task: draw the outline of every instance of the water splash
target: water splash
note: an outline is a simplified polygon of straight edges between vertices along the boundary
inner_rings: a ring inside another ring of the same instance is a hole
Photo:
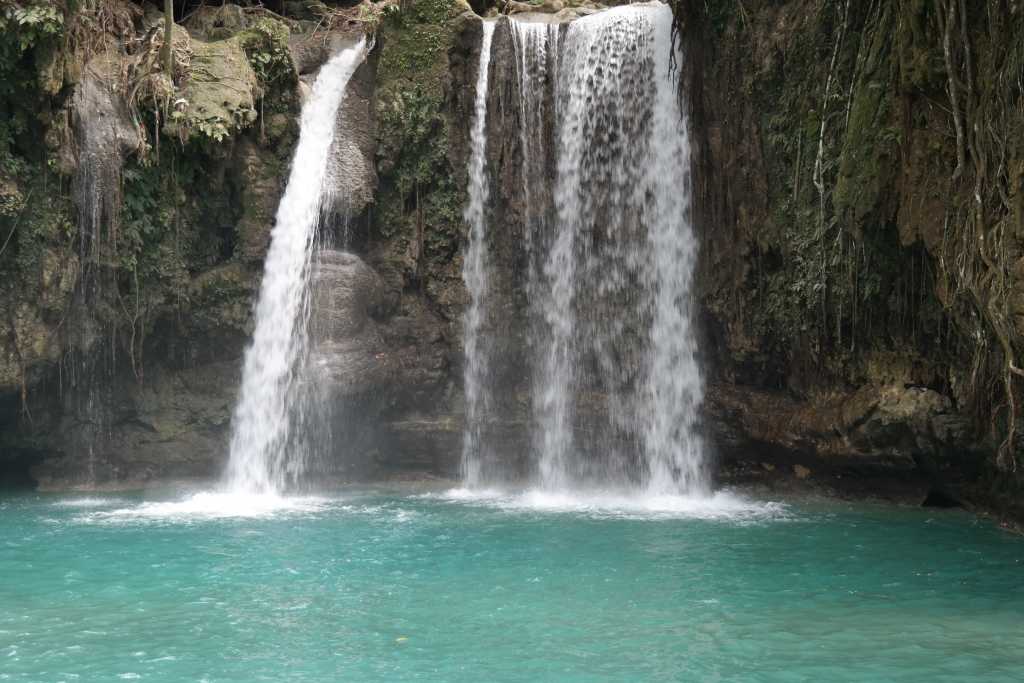
[[[226,484],[231,491],[263,494],[279,492],[299,479],[305,466],[301,436],[293,426],[301,422],[302,402],[296,400],[300,384],[297,377],[308,346],[307,319],[312,255],[325,194],[325,180],[338,111],[345,94],[346,85],[366,54],[366,40],[362,40],[339,53],[322,66],[302,111],[300,135],[287,186],[278,209],[255,315],[255,327],[252,344],[246,351],[240,393],[233,420],[229,463],[226,475]]]
[[[481,334],[484,315],[484,307],[489,287],[488,276],[488,256],[486,242],[486,208],[489,196],[489,180],[486,167],[486,124],[488,77],[492,39],[495,26],[494,22],[484,22],[476,87],[474,119],[471,134],[471,152],[468,169],[469,183],[469,201],[463,216],[469,226],[469,240],[463,264],[462,275],[470,297],[470,302],[464,317],[463,334],[465,357],[464,387],[466,406],[466,428],[464,434],[462,457],[463,478],[471,485],[478,485],[483,477],[482,464],[487,459],[480,451],[483,444],[480,433],[491,406],[491,397],[485,375],[487,371],[489,356],[486,340]]]

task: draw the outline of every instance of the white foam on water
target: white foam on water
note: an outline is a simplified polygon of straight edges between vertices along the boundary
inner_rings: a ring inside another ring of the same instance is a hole
[[[87,508],[104,507],[122,504],[126,501],[121,498],[83,497],[81,498],[73,498],[56,501],[50,504],[54,507],[71,508]]]
[[[790,514],[786,506],[777,502],[754,500],[730,491],[720,491],[707,495],[655,495],[639,494],[627,491],[554,491],[538,488],[515,491],[496,489],[455,488],[447,491],[419,496],[424,498],[489,507],[512,512],[568,513],[594,517],[612,517],[636,519],[690,519],[738,522],[736,523],[790,519]]]
[[[156,521],[183,522],[237,518],[268,518],[283,515],[308,514],[322,511],[331,503],[331,499],[319,497],[278,496],[267,494],[253,494],[230,492],[199,492],[182,500],[170,501],[144,502],[134,506],[88,513],[79,516],[76,521],[98,523],[119,523],[137,521]]]

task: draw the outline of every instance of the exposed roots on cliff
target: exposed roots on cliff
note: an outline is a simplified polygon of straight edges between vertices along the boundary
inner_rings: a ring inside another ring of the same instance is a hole
[[[730,174],[710,184],[697,180],[704,221],[721,223],[707,234],[712,243],[723,233],[745,245],[739,256],[719,253],[726,245],[710,246],[709,304],[732,355],[775,367],[775,383],[799,394],[812,394],[815,386],[861,386],[878,378],[872,355],[895,354],[914,366],[904,381],[945,392],[963,413],[975,417],[978,436],[1000,470],[1012,471],[1020,465],[1024,375],[1024,166],[1024,13],[1001,0],[825,2],[821,0],[746,0],[741,4],[675,1],[677,33],[713,55],[713,76],[739,84],[725,94],[709,93],[697,104],[729,112],[730,121],[714,131],[712,163],[705,149],[696,150],[702,170]],[[758,295],[749,303],[715,299],[743,287]],[[687,26],[704,25],[703,35],[686,35]]]
[[[1017,39],[1024,28],[1020,15],[1008,14],[1006,8],[993,0],[986,1],[985,12],[970,16],[964,0],[947,0],[936,4],[936,30],[941,29],[948,94],[956,140],[957,164],[951,179],[959,200],[946,216],[952,227],[953,238],[946,241],[944,260],[956,264],[951,274],[956,294],[967,294],[967,305],[972,306],[997,344],[1001,359],[995,371],[1005,399],[1000,403],[993,401],[990,416],[993,433],[1003,432],[995,461],[1001,470],[1016,471],[1019,447],[1017,437],[1021,401],[1015,379],[1024,375],[1016,359],[1024,342],[1023,328],[1014,318],[1013,304],[1021,298],[1023,283],[1014,278],[1023,253],[1020,240],[1023,217],[1012,199],[1021,196],[1021,151],[1009,144],[1024,132],[1021,80],[1024,54]],[[976,71],[971,29],[986,46],[983,63]],[[976,353],[986,352],[981,344]]]

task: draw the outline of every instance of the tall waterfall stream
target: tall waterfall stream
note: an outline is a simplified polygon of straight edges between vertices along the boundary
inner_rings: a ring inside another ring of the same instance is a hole
[[[366,55],[366,40],[338,53],[322,67],[302,111],[300,135],[285,192],[279,206],[255,314],[255,328],[251,346],[246,350],[240,393],[233,420],[229,462],[226,477],[229,490],[247,493],[278,493],[301,476],[305,463],[301,437],[292,426],[302,423],[303,402],[298,399],[298,367],[307,350],[308,333],[307,326],[312,255],[324,197],[329,152],[334,139],[336,118],[349,80]]]
[[[649,494],[707,493],[708,485],[697,414],[704,396],[689,305],[697,249],[690,222],[691,184],[689,132],[670,61],[683,59],[671,38],[671,11],[666,5],[619,7],[564,24],[510,20],[520,98],[524,230],[527,270],[526,294],[530,309],[532,440],[536,484],[549,492],[588,487],[624,487]],[[492,27],[487,26],[481,51],[470,167],[469,244],[464,275],[472,304],[465,324],[467,420],[464,459],[467,485],[480,485],[488,445],[480,427],[492,389],[485,386],[488,342],[479,322],[489,296],[484,221],[488,196],[485,157],[486,76]],[[580,439],[578,427],[580,396],[598,392],[606,398],[596,438]]]
[[[471,132],[472,151],[469,163],[469,202],[465,212],[465,218],[470,227],[468,245],[463,267],[463,276],[471,298],[464,317],[463,332],[466,361],[464,384],[466,399],[466,428],[464,436],[462,460],[463,476],[472,486],[481,481],[480,458],[475,457],[484,443],[481,437],[481,423],[489,408],[489,394],[485,392],[488,357],[486,342],[481,336],[482,308],[488,289],[488,262],[485,242],[486,224],[486,207],[489,196],[489,181],[486,171],[486,133],[487,89],[491,47],[495,26],[494,22],[484,22],[476,88],[473,126]]]

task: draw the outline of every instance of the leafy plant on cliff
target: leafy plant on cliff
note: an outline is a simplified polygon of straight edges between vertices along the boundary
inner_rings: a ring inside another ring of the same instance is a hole
[[[35,267],[39,255],[46,245],[64,235],[62,213],[66,208],[59,193],[53,193],[54,178],[49,177],[45,165],[40,162],[37,141],[40,127],[39,114],[45,107],[45,95],[39,89],[39,70],[46,54],[59,46],[65,29],[65,19],[62,5],[52,2],[10,2],[0,8],[0,248],[0,271],[23,277]]]
[[[9,37],[3,41],[3,56],[16,58],[44,40],[54,37],[62,33],[64,26],[64,17],[59,8],[52,3],[37,2],[29,3],[11,2],[0,11],[0,30]]]
[[[286,23],[267,17],[259,17],[243,36],[242,45],[264,91],[269,87],[280,82],[287,84],[294,80],[294,71],[288,46],[290,31]]]
[[[461,228],[461,208],[464,198],[449,160],[449,124],[446,118],[445,82],[448,77],[447,51],[453,43],[452,17],[459,13],[461,6],[454,0],[425,0],[388,14],[379,29],[383,47],[378,68],[378,109],[379,133],[378,168],[381,179],[375,223],[380,234],[391,238],[400,235],[413,244],[411,250],[416,256],[416,278],[423,277],[431,256],[450,257]]]

